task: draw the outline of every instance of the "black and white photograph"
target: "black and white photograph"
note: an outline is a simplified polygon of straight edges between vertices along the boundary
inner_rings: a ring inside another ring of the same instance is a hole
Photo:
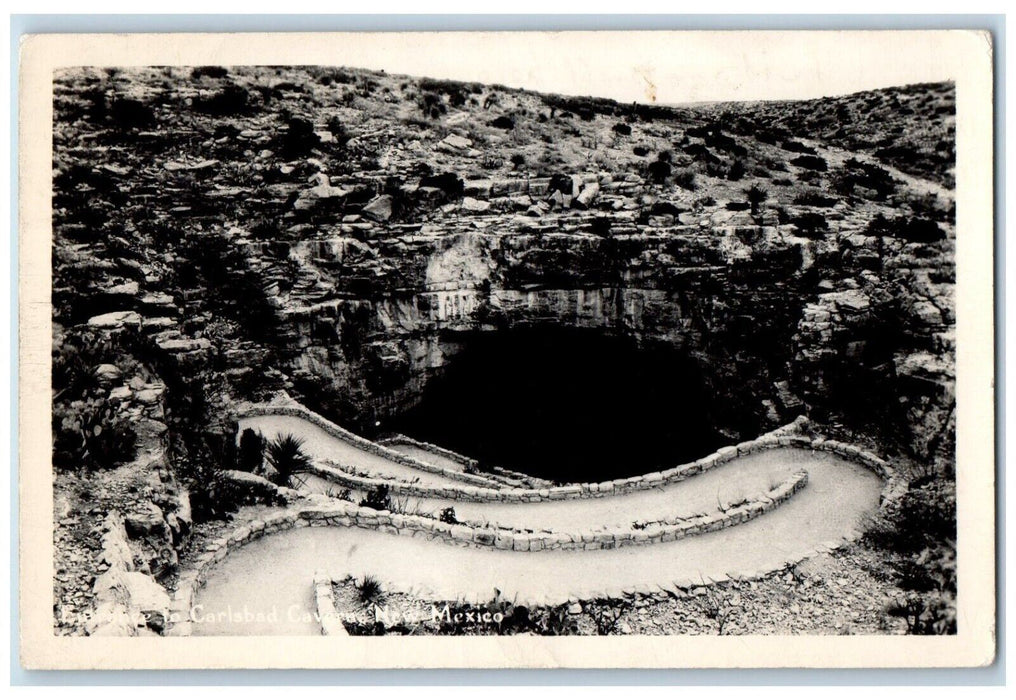
[[[42,464],[32,475],[45,499],[22,510],[51,559],[35,575],[52,639],[195,646],[244,640],[271,649],[321,638],[338,650],[381,636],[396,650],[423,636],[438,650],[444,639],[598,637],[683,641],[741,638],[739,652],[782,639],[878,648],[920,637],[973,634],[990,661],[993,621],[991,199],[975,225],[963,225],[959,87],[968,75],[948,62],[909,65],[908,48],[952,46],[952,33],[916,33],[891,40],[835,34],[821,40],[869,67],[901,46],[896,68],[765,79],[697,66],[687,74],[633,62],[630,81],[585,75],[573,53],[596,45],[593,37],[540,56],[549,73],[513,71],[511,50],[490,50],[483,80],[427,61],[279,60],[271,50],[256,60],[139,60],[62,62],[51,70],[43,149],[51,164],[37,182],[50,206],[37,245],[42,251],[38,362],[21,370],[50,430],[29,436]],[[987,319],[987,336],[962,334],[963,286],[988,291],[968,317]],[[980,394],[957,410],[959,356],[966,356]],[[963,279],[956,260],[974,240],[983,254]],[[603,39],[621,63],[624,44],[655,40],[635,34]],[[958,429],[987,451],[966,460],[958,449]],[[555,665],[520,653],[496,665]],[[901,665],[935,663],[895,651],[885,658]],[[687,39],[719,46],[733,39],[719,34]],[[980,560],[957,556],[964,536]],[[640,665],[623,654],[598,664]],[[396,655],[370,665],[403,665]]]

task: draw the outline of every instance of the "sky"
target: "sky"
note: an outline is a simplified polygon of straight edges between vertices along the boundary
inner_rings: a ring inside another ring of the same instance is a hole
[[[653,32],[627,33],[599,32],[466,34],[373,34],[368,42],[333,47],[335,63],[409,75],[503,84],[544,92],[608,97],[624,102],[636,101],[669,104],[703,101],[782,99],[806,99],[905,84],[956,79],[963,66],[956,60],[955,40],[965,38],[940,32]],[[968,33],[965,41],[980,41]]]

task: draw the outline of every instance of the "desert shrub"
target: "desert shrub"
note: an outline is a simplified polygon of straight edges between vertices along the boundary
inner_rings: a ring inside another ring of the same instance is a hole
[[[86,329],[76,329],[54,339],[52,351],[52,389],[55,400],[75,400],[86,396],[99,385],[95,375],[95,368],[107,358],[116,357],[117,350],[111,338],[94,330]]]
[[[219,79],[227,77],[229,73],[227,68],[220,66],[199,66],[192,69],[191,74],[191,78],[196,80],[205,77],[215,79]]]
[[[817,172],[824,172],[828,170],[828,165],[825,159],[819,156],[803,155],[789,161],[792,165]]]
[[[649,164],[648,169],[649,176],[652,182],[656,184],[665,184],[672,171],[672,166],[668,161],[658,160]]]
[[[279,140],[279,148],[284,158],[290,159],[306,155],[320,144],[320,140],[314,130],[314,126],[311,121],[295,116],[289,116],[285,121],[285,129]]]
[[[510,162],[516,167],[520,167],[525,165],[526,161],[524,154],[520,153],[513,153],[510,158]]]
[[[723,134],[716,130],[707,136],[704,140],[706,144],[716,150],[725,152],[737,157],[743,157],[747,155],[747,149],[737,143],[733,137]]]
[[[648,147],[642,146],[634,146],[632,149],[633,154],[637,156],[642,157],[648,155],[649,151]]]
[[[567,175],[556,173],[550,176],[550,182],[548,188],[548,192],[551,193],[558,191],[566,195],[570,195],[573,189],[572,184],[572,179]]]
[[[503,115],[496,118],[490,122],[490,125],[496,128],[507,130],[511,130],[515,128],[515,123],[513,119]]]
[[[177,278],[180,285],[197,287],[203,283],[209,288],[208,303],[210,308],[236,321],[250,339],[271,344],[277,336],[278,318],[270,294],[270,282],[257,272],[250,269],[242,251],[222,232],[211,232],[187,237],[177,248]]]
[[[487,153],[482,156],[480,160],[480,164],[484,169],[491,170],[502,168],[504,162],[503,158],[493,153]]]
[[[245,496],[242,490],[236,485],[223,478],[222,471],[209,462],[197,461],[190,469],[191,474],[188,485],[188,492],[194,521],[197,523],[226,518],[244,504]]]
[[[597,599],[586,602],[583,606],[583,612],[591,618],[595,626],[598,635],[610,635],[616,633],[620,619],[632,608],[631,600],[626,599]]]
[[[459,524],[460,522],[457,518],[454,508],[449,506],[441,510],[439,516],[439,520],[444,523],[451,524]]]
[[[809,190],[800,194],[794,198],[794,204],[827,208],[835,206],[838,200],[834,198],[825,196],[818,192],[813,190]]]
[[[659,201],[654,203],[650,209],[650,213],[654,215],[668,215],[676,217],[687,211],[682,209],[671,202],[663,201]]]
[[[683,150],[687,155],[691,156],[697,161],[708,163],[719,163],[720,159],[711,152],[705,145],[696,143],[685,146]]]
[[[945,237],[945,233],[936,222],[927,219],[911,218],[900,216],[889,219],[878,213],[869,223],[865,230],[867,235],[901,238],[910,242],[929,243],[941,240]]]
[[[429,91],[425,91],[420,94],[418,104],[423,114],[431,118],[436,119],[447,112],[447,108],[443,100],[439,94]]]
[[[746,173],[746,169],[742,161],[736,159],[731,165],[726,174],[726,179],[733,181],[737,181],[742,180]]]
[[[790,222],[797,227],[798,234],[807,237],[818,237],[828,230],[828,224],[824,215],[816,212],[805,212],[797,215],[792,216]]]
[[[237,460],[237,467],[240,471],[251,472],[255,471],[261,467],[264,457],[265,445],[265,441],[262,435],[247,427],[243,432],[240,438]]]
[[[897,200],[905,204],[910,210],[913,216],[940,222],[948,222],[955,220],[955,202],[942,203],[934,193],[928,193],[923,195],[908,193]]]
[[[896,181],[887,170],[875,164],[860,161],[855,158],[850,158],[844,164],[843,170],[836,174],[832,181],[832,185],[835,191],[845,195],[854,194],[856,188],[861,187],[873,191],[876,199],[882,200],[891,194],[895,192],[897,185]]]
[[[952,634],[956,632],[956,566],[955,561],[956,513],[955,486],[950,480],[928,476],[911,482],[911,487],[900,499],[872,518],[865,525],[862,542],[870,547],[890,552],[893,556],[890,561],[900,586],[906,593],[887,607],[887,614],[905,619],[910,634]]]
[[[115,409],[103,401],[90,400],[82,402],[75,402],[67,406],[54,407],[54,466],[61,469],[107,469],[133,460],[136,455],[136,433],[128,420],[117,415]]]
[[[757,214],[762,203],[766,201],[768,197],[768,192],[756,183],[750,186],[745,192],[753,214]]]
[[[383,593],[383,589],[377,578],[371,575],[365,575],[362,579],[356,586],[360,602],[365,605],[376,603],[381,597]]]
[[[359,504],[362,507],[366,507],[380,511],[392,511],[392,503],[389,486],[386,484],[380,484],[366,494]]]
[[[331,133],[339,148],[344,148],[351,138],[347,132],[345,126],[339,118],[333,115],[327,122],[326,129]]]
[[[696,596],[696,603],[705,616],[717,624],[717,634],[723,635],[727,628],[727,624],[736,610],[727,601],[721,590],[714,586],[703,586],[704,595]]]
[[[815,149],[798,141],[792,140],[785,140],[782,145],[783,150],[813,156],[817,153]]]
[[[226,86],[220,91],[208,97],[194,99],[194,109],[199,112],[214,116],[231,116],[249,113],[254,105],[249,91],[241,86],[232,84]]]
[[[281,435],[267,443],[265,449],[265,456],[268,462],[275,470],[272,480],[280,486],[288,486],[291,478],[294,473],[307,470],[311,465],[311,458],[302,450],[303,440],[290,434]]]
[[[122,129],[136,129],[152,125],[156,120],[155,113],[151,107],[138,100],[126,98],[118,98],[112,101],[109,111],[109,117],[115,127]]]
[[[791,186],[794,182],[788,178],[784,177],[776,177],[772,179],[773,184],[780,186]]]
[[[796,178],[798,182],[818,187],[822,186],[822,176],[819,172],[811,170],[803,170],[798,173]]]
[[[689,191],[694,191],[697,189],[696,176],[695,171],[688,169],[683,169],[675,172],[673,179],[675,185]]]
[[[730,211],[746,211],[750,209],[750,204],[746,202],[728,202],[725,204],[725,208]]]
[[[616,133],[620,135],[627,136],[631,135],[632,130],[630,125],[620,122],[613,125],[612,130]]]
[[[941,542],[956,540],[956,511],[955,488],[951,483],[944,480],[933,480],[928,483],[919,484],[906,492],[898,501],[887,508],[885,513],[873,520],[866,529],[864,539],[870,546],[903,554],[914,554],[926,548],[936,546]]]

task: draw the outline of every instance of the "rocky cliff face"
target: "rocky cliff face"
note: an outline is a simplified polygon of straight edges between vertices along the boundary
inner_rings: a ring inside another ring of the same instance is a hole
[[[672,228],[609,238],[581,232],[544,234],[480,231],[419,233],[370,248],[369,265],[400,270],[398,286],[375,285],[330,302],[282,308],[288,330],[287,359],[295,380],[319,384],[354,408],[348,418],[387,416],[413,406],[431,378],[455,358],[461,332],[547,326],[591,328],[635,338],[641,343],[665,344],[693,358],[716,398],[713,409],[720,428],[737,440],[810,409],[826,418],[859,420],[887,394],[905,398],[894,417],[895,427],[918,454],[928,455],[946,436],[951,399],[951,372],[945,361],[924,361],[952,352],[950,282],[930,282],[945,252],[940,245],[886,245],[873,237],[846,233],[819,241],[798,237],[790,227],[756,227]],[[315,251],[329,257],[305,258],[343,266],[336,279],[358,279],[358,263],[338,259],[336,242],[327,240]]]

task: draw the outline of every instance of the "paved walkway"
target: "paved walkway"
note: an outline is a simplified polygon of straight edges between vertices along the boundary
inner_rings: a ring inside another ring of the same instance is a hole
[[[356,528],[303,528],[265,537],[230,554],[211,571],[206,586],[197,592],[196,602],[204,615],[232,610],[241,614],[240,622],[219,621],[194,624],[194,634],[317,635],[319,627],[309,614],[311,581],[314,572],[321,569],[335,578],[370,574],[382,581],[385,589],[412,592],[431,599],[491,598],[496,587],[505,596],[529,603],[555,603],[601,595],[616,595],[635,588],[770,571],[809,556],[824,543],[849,535],[863,514],[877,508],[882,482],[867,470],[828,453],[788,448],[760,454],[780,455],[809,471],[809,483],[804,489],[778,509],[739,526],[673,542],[608,550],[520,552],[452,546],[441,542]],[[251,615],[276,613],[277,621],[242,621],[244,606]],[[605,499],[589,501],[609,508]],[[568,502],[552,502],[549,506],[566,506]]]
[[[523,529],[565,531],[588,530],[606,527],[630,527],[637,522],[642,524],[715,512],[745,498],[754,499],[788,478],[795,471],[809,466],[812,454],[805,450],[770,450],[740,458],[683,481],[648,490],[643,490],[610,497],[526,503],[478,502],[412,497],[405,499],[409,510],[413,513],[435,516],[446,507],[454,508],[457,519],[465,523]],[[325,493],[339,491],[335,484],[319,477],[306,475],[305,491]]]
[[[292,434],[304,440],[303,451],[317,459],[328,459],[343,465],[351,466],[376,478],[385,478],[414,482],[424,486],[446,487],[451,486],[462,486],[464,482],[454,478],[413,468],[364,450],[334,436],[312,423],[297,416],[269,415],[242,418],[239,422],[240,430],[248,428],[261,432],[267,439],[273,439],[281,434]],[[342,489],[333,483],[332,488],[338,492]]]
[[[436,453],[416,445],[405,443],[401,443],[396,442],[384,445],[393,450],[415,459],[440,467],[461,472],[464,470],[464,464],[441,454]]]

